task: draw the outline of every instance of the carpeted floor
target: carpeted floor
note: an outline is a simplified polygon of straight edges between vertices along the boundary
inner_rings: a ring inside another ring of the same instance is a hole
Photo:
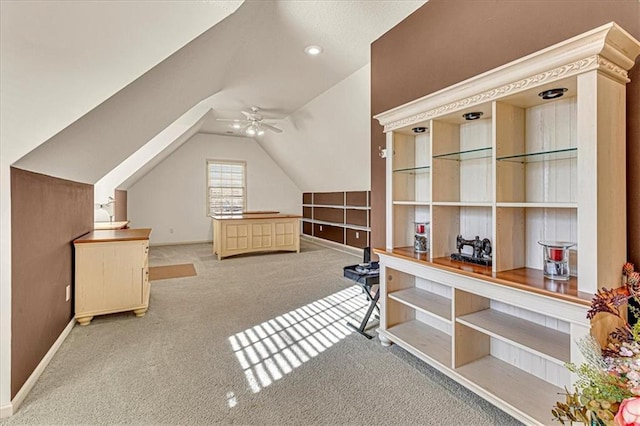
[[[301,253],[284,253],[237,257],[216,261],[208,244],[151,247],[150,262],[152,266],[193,263],[199,275],[153,282],[148,315],[137,319],[130,312],[96,317],[88,327],[75,327],[17,413],[0,424],[137,424],[350,425],[515,425],[520,423],[397,347],[383,348],[377,340],[368,340],[343,325],[349,320],[358,322],[368,303],[358,287],[342,277],[342,267],[361,260],[351,255],[303,242]]]

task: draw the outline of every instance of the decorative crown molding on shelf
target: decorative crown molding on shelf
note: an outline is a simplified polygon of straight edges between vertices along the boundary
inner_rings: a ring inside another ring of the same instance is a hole
[[[616,24],[612,22],[580,35],[446,88],[426,96],[374,116],[387,132],[425,121],[429,119],[515,94],[529,89],[597,69],[605,73],[611,78],[624,84],[629,82],[627,71],[634,65],[635,59],[640,53],[640,43]]]

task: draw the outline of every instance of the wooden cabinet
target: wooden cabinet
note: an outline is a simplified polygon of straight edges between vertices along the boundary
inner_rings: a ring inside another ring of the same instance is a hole
[[[625,96],[626,75],[640,52],[640,44],[614,23],[601,27],[377,116],[387,135],[387,248],[378,251],[381,268],[381,323],[379,334],[383,344],[398,344],[527,424],[549,423],[551,407],[572,380],[563,363],[583,361],[575,341],[591,332],[601,338],[600,330],[586,319],[591,297],[600,287],[619,287],[622,266],[626,259]],[[539,240],[569,241],[576,244],[570,251],[571,279],[564,281],[546,279],[542,273],[543,255]],[[457,252],[456,236],[488,238],[492,244],[491,267],[451,261],[450,255]],[[429,222],[427,253],[414,251],[414,222]]]
[[[88,325],[95,315],[127,311],[133,311],[137,317],[144,316],[148,308],[150,291],[148,268],[149,236],[152,229],[125,229],[112,231],[102,230],[94,231],[74,240],[75,256],[75,318],[82,325]]]
[[[358,248],[364,248],[369,246],[370,234],[370,191],[347,191],[345,192],[315,192],[303,193],[303,234],[312,237]]]
[[[246,214],[241,215],[217,216],[213,218],[213,252],[220,260],[225,257],[246,253],[272,251],[292,251],[299,252],[300,248],[299,240],[300,236],[300,216],[281,214]]]

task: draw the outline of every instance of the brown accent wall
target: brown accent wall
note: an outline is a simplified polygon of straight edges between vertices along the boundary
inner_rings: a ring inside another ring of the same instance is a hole
[[[115,189],[115,208],[114,221],[124,221],[128,219],[127,200],[127,190],[121,190]]]
[[[38,174],[11,167],[12,258],[12,290],[11,397],[14,397],[61,333],[73,316],[73,298],[65,302],[65,289],[67,285],[73,286],[73,259],[72,240],[92,230],[94,209],[93,202],[93,186]]]
[[[364,210],[346,209],[346,219],[345,223],[347,224],[368,227],[368,211]]]
[[[364,248],[368,246],[367,236],[368,232],[360,231],[352,229],[346,228],[346,244],[353,247]]]
[[[368,195],[369,191],[352,191],[350,192],[346,192],[346,206],[368,206]]]
[[[344,209],[333,208],[329,207],[313,207],[313,215],[314,219],[327,222],[344,223]]]
[[[371,111],[374,115],[451,85],[612,21],[616,22],[636,38],[640,39],[640,3],[636,0],[524,0],[512,1],[490,0],[431,0],[371,45]],[[628,233],[629,261],[640,263],[640,66],[637,61],[629,76],[632,81],[627,86],[627,155]],[[385,161],[378,156],[378,147],[385,147],[385,138],[378,121],[372,119],[371,144],[371,232],[371,247],[385,247]]]
[[[331,205],[344,206],[344,192],[331,192],[323,193],[317,192],[313,194],[313,204],[318,205]]]
[[[340,244],[344,244],[344,228],[330,225],[326,225],[314,224],[314,228],[313,232],[315,237],[335,242]]]

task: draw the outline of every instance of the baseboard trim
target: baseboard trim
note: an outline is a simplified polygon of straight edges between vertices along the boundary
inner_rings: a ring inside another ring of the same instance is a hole
[[[200,244],[211,244],[214,242],[211,240],[202,240],[200,241],[190,241],[176,242],[154,243],[150,243],[150,246],[153,247],[167,246],[178,245]]]
[[[0,418],[10,417],[11,416],[13,411],[12,408],[12,404],[10,401],[10,403],[0,406]]]
[[[10,412],[9,416],[15,414],[28,394],[32,389],[64,341],[70,333],[76,321],[74,317],[68,324],[32,373],[13,399],[10,404],[9,408]]]
[[[358,248],[349,246],[320,238],[302,234],[300,237],[300,239],[311,243],[329,248],[349,254],[363,258],[363,249]]]

